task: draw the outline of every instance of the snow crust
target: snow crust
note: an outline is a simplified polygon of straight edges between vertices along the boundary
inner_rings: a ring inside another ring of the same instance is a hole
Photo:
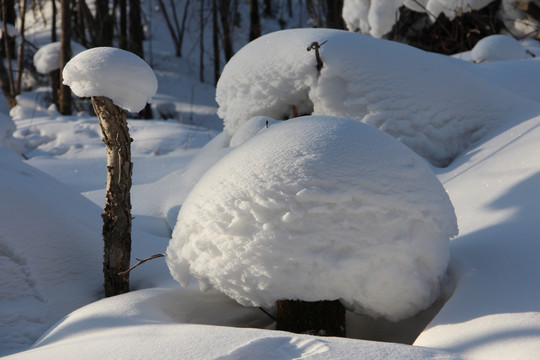
[[[79,54],[69,61],[63,71],[64,84],[70,86],[73,92],[79,97],[102,96],[108,97],[117,105],[131,112],[137,112],[143,109],[148,101],[149,103],[157,90],[158,83],[153,71],[144,60],[130,52],[115,48],[100,47],[87,50]]]
[[[526,50],[519,41],[507,35],[492,35],[479,40],[471,51],[471,58],[473,62],[478,63],[516,59],[524,59],[532,57],[526,52]]]
[[[241,124],[256,116],[267,116],[282,120],[289,117],[292,105],[296,105],[299,114],[329,115],[349,118],[371,124],[395,137],[436,166],[446,166],[452,159],[502,121],[513,116],[518,106],[524,108],[530,105],[477,76],[469,64],[436,54],[426,52],[404,45],[344,31],[321,29],[296,29],[271,33],[248,44],[237,53],[225,67],[217,86],[216,99],[219,105],[218,115],[224,119],[225,130],[232,135]],[[314,41],[323,44],[320,53],[324,65],[319,76],[317,75],[315,55],[305,49]]]
[[[54,42],[45,45],[40,48],[34,55],[33,60],[34,65],[39,73],[43,74],[47,74],[51,72],[60,68],[60,50],[61,42]],[[86,50],[85,47],[75,42],[71,42],[72,57]]]
[[[395,320],[406,318],[429,306],[438,297],[440,280],[444,277],[448,260],[448,239],[457,234],[456,220],[452,206],[442,186],[424,161],[394,139],[370,126],[346,119],[314,116],[294,119],[275,125],[234,149],[203,175],[183,204],[167,252],[167,262],[174,278],[184,285],[189,284],[189,274],[197,278],[203,288],[215,287],[244,305],[271,307],[278,299],[299,299],[308,301],[341,299],[357,312]]]

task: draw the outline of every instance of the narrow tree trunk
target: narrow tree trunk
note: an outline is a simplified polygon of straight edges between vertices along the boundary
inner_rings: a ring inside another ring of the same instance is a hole
[[[250,24],[249,41],[251,41],[261,36],[261,23],[260,16],[258,8],[258,0],[251,0],[249,1],[250,7]]]
[[[141,11],[140,0],[129,0],[129,36],[128,49],[133,53],[144,59],[144,55],[143,42],[144,35],[141,20]]]
[[[278,311],[276,329],[281,330],[298,333],[322,336],[335,336],[346,337],[345,320],[345,309],[341,303],[337,300],[333,301],[321,301],[311,302],[292,300],[281,300],[276,303]]]
[[[114,104],[111,100],[105,97],[92,97],[93,107],[99,119],[107,154],[107,172],[106,201],[103,215],[104,263],[103,263],[105,295],[107,297],[129,292],[129,275],[120,276],[119,273],[129,268],[130,264],[131,244],[131,207],[130,192],[132,180],[132,167],[130,147],[131,140],[127,124],[125,112]]]
[[[56,106],[57,109],[60,109],[59,95],[60,91],[61,82],[61,74],[59,69],[50,72],[51,84],[52,99],[52,103]]]
[[[22,4],[20,18],[20,42],[18,47],[17,64],[17,71],[16,94],[20,94],[22,90],[22,86],[23,64],[24,56],[25,34],[25,17],[27,0],[22,0]]]
[[[119,1],[120,11],[120,18],[119,23],[120,21],[119,27],[120,29],[118,37],[118,45],[120,49],[128,50],[127,39],[127,7],[126,0],[121,0]]]
[[[199,48],[200,52],[199,63],[199,76],[200,82],[204,82],[204,28],[205,24],[204,19],[204,0],[201,0],[200,3],[200,14],[199,12],[200,18],[200,29]]]
[[[213,42],[214,64],[214,85],[217,85],[220,75],[220,60],[219,37],[219,31],[217,11],[217,7],[216,0],[212,0],[212,13],[213,35]]]
[[[328,28],[345,29],[345,24],[343,18],[342,19],[343,0],[326,0],[327,9],[326,20]]]
[[[5,98],[10,108],[10,109],[16,106],[17,102],[15,96],[11,93],[10,88],[8,75],[8,71],[5,67],[3,61],[3,60],[0,56],[0,87]]]
[[[61,35],[60,58],[60,84],[59,88],[60,88],[58,99],[59,99],[59,112],[64,115],[71,115],[72,111],[71,110],[72,101],[70,88],[67,86],[62,84],[62,72],[64,67],[71,58],[71,9],[69,0],[61,0]]]
[[[219,10],[221,23],[221,27],[223,30],[223,48],[225,56],[225,60],[228,61],[231,59],[234,54],[232,42],[231,25],[233,21],[230,15],[231,11],[230,6],[230,0],[220,0],[219,5]]]
[[[15,4],[14,0],[2,0],[2,13],[1,20],[6,24],[15,25],[16,15],[15,8]],[[15,37],[9,37],[5,31],[3,37],[4,42],[0,43],[0,57],[7,57],[8,53],[8,49],[12,57],[15,53]]]
[[[51,38],[51,42],[56,42],[57,40],[57,33],[56,29],[57,17],[57,13],[56,0],[52,0],[52,11]]]

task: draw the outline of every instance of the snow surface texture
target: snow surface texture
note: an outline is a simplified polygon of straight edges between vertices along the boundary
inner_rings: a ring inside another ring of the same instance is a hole
[[[517,59],[524,59],[532,57],[526,52],[526,50],[519,41],[507,35],[491,35],[480,40],[473,48],[471,52],[471,58],[473,62],[480,63],[494,61],[499,61]]]
[[[394,321],[404,319],[429,306],[439,294],[439,284],[446,271],[448,259],[448,239],[457,234],[456,220],[452,206],[442,186],[425,162],[393,138],[367,125],[347,119],[314,116],[294,119],[274,125],[233,150],[203,175],[182,206],[170,245],[167,249],[167,262],[174,277],[185,286],[189,284],[190,273],[199,280],[202,288],[215,287],[244,305],[271,307],[279,299],[298,299],[308,301],[341,299],[357,312]]]
[[[380,38],[392,30],[392,28],[399,16],[399,7],[404,6],[414,11],[428,13],[433,22],[442,12],[448,18],[452,20],[460,13],[483,8],[495,0],[344,0],[342,15],[347,27],[351,31],[365,33],[375,37]],[[503,2],[511,3],[511,0],[503,0]]]
[[[101,272],[102,247],[100,239],[100,210],[96,205],[50,176],[23,162],[23,157],[6,147],[0,146],[0,185],[1,191],[0,212],[3,216],[0,234],[0,348],[0,354],[33,343],[46,330],[67,313],[98,299],[97,293],[102,292],[102,281],[91,274]],[[24,331],[18,330],[26,324]]]
[[[371,124],[395,137],[436,166],[446,166],[453,158],[503,120],[515,115],[514,109],[527,107],[523,99],[514,97],[474,74],[471,63],[456,64],[457,60],[404,45],[344,31],[323,29],[296,29],[272,33],[253,41],[239,51],[225,67],[217,86],[216,97],[219,106],[218,115],[224,119],[225,130],[232,135],[241,124],[258,115],[282,119],[290,117],[291,105],[296,105],[299,114],[330,115],[349,118]],[[313,41],[323,43],[320,54],[324,65],[318,77],[314,51],[305,51]]]
[[[100,47],[87,50],[74,57],[66,65],[63,71],[64,84],[70,86],[73,92],[79,97],[102,96],[108,97],[117,105],[131,112],[137,112],[143,109],[157,91],[157,80],[152,70],[144,60],[130,52],[116,48]]]
[[[51,72],[60,68],[60,50],[61,42],[54,42],[43,46],[34,54],[33,61],[34,65],[39,73],[43,74],[47,74]],[[86,50],[86,48],[79,44],[75,42],[71,42],[71,46],[72,56],[75,56],[80,53]]]

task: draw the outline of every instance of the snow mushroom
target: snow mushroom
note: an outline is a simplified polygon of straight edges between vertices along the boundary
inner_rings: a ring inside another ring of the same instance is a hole
[[[79,97],[102,96],[109,98],[117,105],[131,112],[137,112],[143,109],[157,91],[157,80],[153,71],[145,61],[133,53],[120,49],[108,47],[97,47],[82,52],[69,61],[63,71],[64,84],[70,86],[73,92]]]
[[[347,119],[324,116],[311,116],[292,119],[270,126],[230,152],[206,172],[187,197],[180,211],[166,254],[167,263],[173,277],[184,286],[190,282],[190,275],[198,280],[202,290],[214,287],[245,306],[271,306],[280,299],[309,301],[340,300],[352,311],[395,321],[406,318],[429,306],[439,294],[441,281],[445,276],[449,257],[448,242],[457,232],[457,223],[453,207],[444,189],[426,162],[397,140],[369,125]]]
[[[60,68],[60,54],[61,42],[54,42],[45,45],[36,52],[33,57],[33,62],[36,69],[39,73],[43,74],[47,74],[51,72]],[[79,44],[75,42],[71,42],[71,49],[73,56],[75,56],[80,53],[86,50],[86,48]]]

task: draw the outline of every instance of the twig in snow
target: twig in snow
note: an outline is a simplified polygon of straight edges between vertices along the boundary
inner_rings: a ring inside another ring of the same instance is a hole
[[[144,259],[140,259],[136,258],[136,259],[138,262],[133,266],[127,270],[119,273],[117,274],[121,276],[125,276],[127,275],[134,269],[140,265],[150,260],[166,256],[163,254],[156,254]]]

